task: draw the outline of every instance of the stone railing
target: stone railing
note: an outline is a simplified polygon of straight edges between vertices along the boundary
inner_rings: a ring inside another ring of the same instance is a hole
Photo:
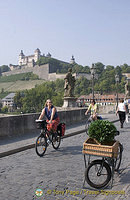
[[[36,113],[34,114],[24,114],[12,116],[2,117],[0,117],[0,137],[10,136],[17,135],[31,134],[39,131],[36,129],[36,125],[35,120],[39,118],[40,113]],[[84,115],[86,108],[82,108],[64,109],[60,108],[59,107],[58,112],[60,119],[61,122],[65,122],[67,126],[68,125],[84,120],[87,117]]]

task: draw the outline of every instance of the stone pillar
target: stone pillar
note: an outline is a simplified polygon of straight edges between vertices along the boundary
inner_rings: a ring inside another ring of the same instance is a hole
[[[64,102],[62,107],[64,108],[73,107],[77,107],[76,100],[78,99],[74,97],[64,97]]]

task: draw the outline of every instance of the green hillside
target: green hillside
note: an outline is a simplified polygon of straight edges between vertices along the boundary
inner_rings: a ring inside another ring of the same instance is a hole
[[[43,80],[31,80],[27,81],[20,81],[8,82],[4,82],[0,83],[0,93],[3,89],[5,93],[6,91],[11,92],[19,91],[19,90],[21,91],[22,90],[34,88],[36,85],[39,85],[43,83],[44,82],[46,81]]]
[[[8,76],[0,76],[0,83],[5,82],[12,82],[20,80],[24,81],[25,80],[38,80],[39,78],[37,75],[32,73],[33,72],[27,72],[29,73],[24,73],[16,74]]]

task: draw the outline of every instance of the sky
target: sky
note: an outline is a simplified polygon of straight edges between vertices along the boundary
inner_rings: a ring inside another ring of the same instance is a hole
[[[73,54],[77,63],[84,66],[90,66],[94,63],[101,62],[105,65],[110,65],[117,66],[126,63],[130,66],[130,0],[0,0],[0,65],[18,64],[18,57],[22,49],[25,55],[30,55],[34,54],[35,49],[39,48],[42,54],[51,53],[52,57],[64,61],[69,62]]]

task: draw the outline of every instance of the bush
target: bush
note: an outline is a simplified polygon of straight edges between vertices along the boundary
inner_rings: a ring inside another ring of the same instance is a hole
[[[88,131],[88,135],[90,138],[94,138],[99,142],[102,144],[107,144],[105,143],[111,142],[113,141],[117,131],[116,127],[110,122],[106,120],[97,120],[93,122],[92,122],[89,127]]]
[[[7,113],[8,112],[8,108],[9,107],[5,106],[1,108],[1,112],[3,113]]]

